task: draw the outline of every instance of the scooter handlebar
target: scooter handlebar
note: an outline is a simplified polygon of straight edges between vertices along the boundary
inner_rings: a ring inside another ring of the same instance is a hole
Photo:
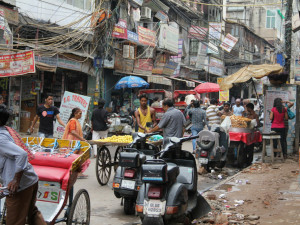
[[[185,137],[180,139],[181,144],[182,143],[185,142],[189,140],[195,139],[199,137],[199,135],[195,135],[193,136]]]

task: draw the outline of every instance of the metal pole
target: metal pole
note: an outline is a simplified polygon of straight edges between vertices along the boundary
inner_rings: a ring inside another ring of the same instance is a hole
[[[292,14],[293,8],[292,10],[293,0],[287,0],[286,3],[287,5],[285,17],[285,51],[287,56],[285,65],[285,69],[290,75],[291,57],[291,53],[292,35]]]

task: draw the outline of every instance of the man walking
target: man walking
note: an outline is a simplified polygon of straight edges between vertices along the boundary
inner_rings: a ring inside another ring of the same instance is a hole
[[[186,121],[184,116],[182,112],[174,107],[173,101],[171,99],[167,99],[163,101],[163,109],[165,112],[163,116],[158,125],[157,125],[152,129],[148,131],[150,133],[155,132],[161,129],[163,129],[163,136],[164,138],[171,137],[177,137],[179,138],[183,137],[184,131],[184,125]]]
[[[217,104],[218,106],[218,101],[215,99],[211,99],[210,103],[212,104],[207,108],[206,113],[206,117],[208,121],[208,125],[209,129],[211,128],[213,124],[221,125],[220,124],[220,120],[221,112],[220,114]]]
[[[10,114],[3,106],[0,106],[0,176],[3,180],[3,186],[8,188],[4,192],[9,195],[6,198],[6,205],[7,209],[6,220],[6,225],[25,225],[27,220],[29,225],[46,225],[42,215],[35,205],[37,196],[38,186],[38,179],[39,179],[32,166],[28,161],[28,156],[32,157],[29,151],[27,152],[21,148],[22,144],[26,148],[19,135],[11,128],[5,126]]]
[[[101,138],[106,138],[108,134],[108,128],[107,124],[111,123],[108,120],[108,113],[104,108],[105,104],[105,100],[101,99],[98,102],[98,108],[94,109],[91,119],[93,133],[92,131],[92,140],[97,140]],[[97,153],[97,145],[95,145],[93,146],[94,150],[94,157],[96,157]]]
[[[135,111],[135,115],[137,123],[139,127],[138,133],[139,132],[146,133],[148,129],[150,129],[149,123],[150,125],[152,122],[153,128],[156,124],[156,121],[155,110],[147,105],[148,98],[147,95],[143,94],[139,96],[140,102],[140,107]]]
[[[37,108],[36,116],[35,116],[31,126],[30,129],[31,134],[34,130],[34,126],[39,118],[40,118],[40,122],[38,136],[44,138],[52,138],[53,136],[53,122],[55,118],[55,116],[60,125],[64,126],[65,128],[65,125],[62,121],[59,115],[59,111],[57,107],[53,106],[53,95],[49,94],[45,96],[45,103]]]

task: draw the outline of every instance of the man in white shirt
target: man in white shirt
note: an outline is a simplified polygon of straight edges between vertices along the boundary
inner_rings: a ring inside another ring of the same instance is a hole
[[[242,116],[242,115],[245,110],[243,106],[241,106],[241,99],[236,99],[235,104],[232,108],[233,114],[237,116]]]

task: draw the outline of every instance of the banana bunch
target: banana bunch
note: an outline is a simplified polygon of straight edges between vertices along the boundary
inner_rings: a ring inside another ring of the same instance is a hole
[[[99,142],[112,143],[131,143],[133,140],[131,135],[125,135],[121,136],[113,135],[113,136],[102,139],[97,140],[95,140]]]

